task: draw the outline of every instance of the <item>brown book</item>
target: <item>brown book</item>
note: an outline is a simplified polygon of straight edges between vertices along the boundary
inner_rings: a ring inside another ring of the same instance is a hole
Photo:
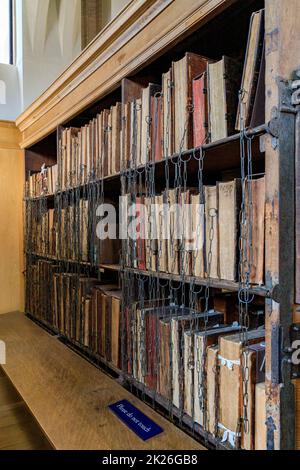
[[[193,146],[198,147],[205,144],[208,139],[208,102],[207,79],[207,72],[203,72],[199,77],[196,77],[193,81],[193,108],[194,106],[193,115],[193,137],[194,141]]]
[[[82,184],[86,182],[87,180],[88,171],[87,152],[88,152],[87,145],[88,147],[87,138],[87,126],[83,126],[81,130],[82,136],[82,142],[81,146],[82,150],[81,165],[81,182]]]
[[[241,205],[241,184],[240,180],[236,179],[234,181],[222,183],[218,183],[217,187],[218,191],[218,217],[219,239],[219,274],[221,279],[235,281],[237,278],[238,252],[239,226],[239,217]]]
[[[217,345],[207,347],[207,358],[206,362],[207,376],[206,390],[207,396],[207,431],[214,436],[217,435],[218,405],[219,407],[218,398],[219,385],[218,380],[218,360],[219,346]]]
[[[151,98],[151,161],[161,161],[163,158],[163,98],[160,92]]]
[[[116,103],[116,105],[111,109],[112,115],[112,170],[112,174],[120,173],[120,163],[121,153],[120,155],[121,147],[121,139],[120,141],[122,124],[121,121],[122,117],[121,116],[121,107],[122,107],[121,103]]]
[[[83,323],[84,327],[83,336],[83,345],[87,347],[90,347],[90,311],[92,302],[90,298],[86,298],[84,302],[84,316]]]
[[[66,188],[67,176],[67,135],[68,131],[69,130],[65,129],[62,131],[61,152],[61,175],[60,186],[62,190]]]
[[[141,149],[140,164],[144,165],[151,160],[152,152],[152,142],[151,138],[152,120],[152,106],[151,108],[152,99],[156,93],[161,92],[161,86],[151,83],[147,87],[142,90],[142,98],[141,107],[142,105],[141,114]]]
[[[164,158],[170,157],[174,152],[174,95],[173,78],[172,67],[168,72],[162,75],[162,85],[163,107],[163,154]]]
[[[243,91],[243,99],[241,103],[242,109],[242,116],[241,114],[239,105],[238,110],[236,124],[236,129],[241,131],[241,119],[242,117],[244,127],[249,127],[252,116],[252,112],[258,88],[258,81],[261,68],[264,39],[264,10],[260,10],[252,14],[250,24],[248,41],[244,66],[241,88]],[[264,102],[260,104],[263,106]]]
[[[141,157],[141,139],[142,117],[142,99],[140,98],[132,102],[131,105],[130,118],[131,116],[131,127],[130,156],[130,166],[133,168],[140,166],[142,164]]]
[[[179,215],[176,207],[179,203],[179,193],[178,188],[173,189],[165,193],[165,203],[169,205],[167,224],[170,230],[169,237],[167,241],[167,249],[168,273],[179,274],[179,251],[180,245],[178,236],[180,235],[179,230]]]
[[[243,343],[239,334],[229,336],[220,338],[219,348],[220,378],[220,408],[219,435],[223,440],[226,437],[230,446],[234,447],[238,446],[242,436],[236,434],[238,423],[243,415],[242,399],[243,395],[242,368],[242,363]],[[247,337],[248,344],[254,344],[264,341],[265,334],[265,330],[253,330],[248,332]]]
[[[255,450],[255,407],[256,409],[255,396],[256,384],[258,383],[260,374],[263,372],[263,381],[265,380],[264,373],[265,351],[265,343],[259,343],[251,346],[247,349],[247,353],[245,351],[244,354],[245,359],[247,354],[247,358],[244,363],[247,363],[249,368],[249,378],[247,390],[248,396],[247,416],[248,422],[248,429],[246,433],[242,427],[242,434],[241,445],[242,449],[249,450]]]
[[[166,231],[166,227],[165,222],[167,216],[164,204],[164,194],[155,196],[155,212],[156,218],[157,240],[157,255],[158,253],[157,262],[157,269],[161,272],[167,272],[168,263],[167,258],[167,248]]]
[[[107,134],[107,172],[105,172],[104,176],[109,176],[113,174],[113,165],[112,144],[113,135],[112,128],[112,107],[108,112]]]
[[[255,446],[255,450],[267,450],[267,434],[266,419],[267,421],[266,412],[266,385],[263,381],[263,383],[256,384],[255,389]]]
[[[237,326],[222,326],[201,331],[197,331],[194,335],[194,362],[195,364],[193,381],[194,385],[194,420],[202,426],[207,425],[208,411],[205,418],[203,410],[207,409],[208,404],[205,398],[205,392],[207,385],[207,353],[206,349],[210,346],[218,344],[219,337],[232,335],[241,329]],[[200,404],[199,390],[200,392],[201,386],[203,391],[203,398],[204,402]]]
[[[252,228],[251,234],[252,244],[252,250],[249,249],[248,254],[251,266],[250,281],[251,283],[260,285],[264,284],[264,265],[265,243],[265,178],[259,178],[261,179],[252,180],[247,182],[246,206],[247,216],[251,222]],[[249,192],[251,192],[252,204],[249,204]]]
[[[193,79],[206,71],[208,60],[207,58],[191,53],[186,53],[184,58],[177,62],[173,62],[174,99],[174,124],[175,146],[175,153],[193,148],[194,139],[193,138],[193,114],[192,110],[193,102]]]
[[[217,186],[204,186],[205,200],[205,268],[206,276],[211,278],[218,279],[219,275],[219,248],[218,225],[218,207]]]
[[[171,331],[170,318],[165,319],[160,319],[159,322],[159,370],[158,393],[168,400],[172,400],[171,389],[171,370],[170,341]]]
[[[131,103],[125,103],[124,106],[123,127],[122,126],[123,132],[123,154],[122,169],[125,170],[129,168],[131,151]]]
[[[192,238],[193,245],[193,249],[191,254],[192,260],[191,259],[192,267],[192,275],[196,277],[204,278],[204,257],[205,235],[205,207],[204,203],[200,199],[199,194],[191,194],[191,211],[192,209],[191,219],[193,239]]]
[[[110,138],[109,133],[110,135],[109,124],[109,117],[110,113],[109,110],[105,109],[102,111],[103,117],[102,124],[103,126],[102,139],[102,177],[104,177],[108,176],[109,172],[109,144]]]
[[[112,307],[111,314],[111,361],[116,367],[120,368],[120,363],[121,343],[120,345],[121,337],[120,319],[121,313],[121,304],[122,294],[121,290],[116,292],[111,292],[110,294],[112,298],[112,302],[111,307]]]
[[[193,331],[203,329],[207,319],[208,322],[207,326],[212,327],[221,323],[223,323],[223,316],[219,312],[213,311],[208,312],[207,316],[203,313],[198,313],[190,309],[178,309],[177,316],[173,315],[171,322],[171,346],[172,368],[172,381],[173,403],[178,409],[183,402],[183,398],[185,395],[185,403],[192,399],[192,389],[185,390],[184,386],[187,379],[187,375],[190,375],[190,371],[188,358],[186,355],[186,361],[184,364],[184,340],[183,336],[185,331]],[[189,351],[189,355],[193,357],[193,351]],[[189,377],[190,382],[193,377]],[[186,341],[190,342],[189,337]],[[191,405],[189,407],[191,410]]]
[[[209,107],[209,126],[210,138],[212,142],[223,139],[234,133],[236,113],[238,98],[239,82],[240,78],[239,69],[239,64],[234,60],[226,56],[224,56],[219,62],[208,64],[208,85]]]

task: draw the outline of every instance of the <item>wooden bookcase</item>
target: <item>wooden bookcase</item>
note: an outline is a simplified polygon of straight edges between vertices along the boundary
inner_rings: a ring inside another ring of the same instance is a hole
[[[299,64],[296,60],[300,39],[298,24],[300,16],[300,6],[296,0],[218,0],[202,1],[191,0],[187,2],[165,0],[161,1],[133,1],[92,43],[70,67],[16,122],[23,135],[22,145],[25,150],[26,171],[38,171],[43,164],[50,165],[57,161],[59,126],[83,126],[102,109],[126,98],[126,93],[135,93],[126,80],[142,85],[160,80],[161,74],[167,70],[172,61],[182,58],[185,52],[196,52],[216,60],[226,53],[242,60],[245,53],[250,14],[265,6],[266,76],[266,97],[265,124],[257,128],[248,130],[247,135],[252,138],[252,154],[255,173],[265,173],[266,185],[265,285],[251,288],[250,293],[265,303],[266,357],[266,432],[268,449],[288,449],[300,446],[299,425],[300,415],[299,404],[295,397],[295,390],[300,390],[298,381],[291,382],[298,375],[291,367],[291,327],[297,320],[295,301],[295,169],[294,165],[295,145],[295,118],[297,110],[292,104],[290,82]],[[217,181],[221,172],[240,168],[240,133],[202,147],[205,154],[203,171],[209,181]],[[133,268],[129,269],[115,265],[106,265],[60,260],[54,257],[54,261],[68,271],[101,278],[105,282],[118,282],[119,277],[134,282],[135,276],[147,277],[150,273]],[[166,413],[170,413],[170,405],[145,387],[131,379],[130,388]],[[120,370],[78,343],[62,336],[64,341],[113,373],[126,379]],[[221,445],[192,423],[189,417],[183,416],[174,409],[171,413],[175,422],[197,436],[208,439],[212,445]],[[104,178],[101,183],[105,196],[116,200],[121,193],[122,174]],[[210,287],[213,291],[239,292],[238,282],[211,280]],[[172,281],[206,287],[208,280],[172,274]],[[163,186],[165,161],[154,164],[157,184]],[[188,167],[189,184],[193,184],[197,165],[192,160]],[[40,197],[42,205],[54,205],[54,195]],[[152,274],[152,278],[168,281],[171,275],[160,273]],[[33,253],[27,253],[31,260],[43,258]],[[172,161],[179,157],[172,156]],[[52,326],[44,322],[44,326]]]

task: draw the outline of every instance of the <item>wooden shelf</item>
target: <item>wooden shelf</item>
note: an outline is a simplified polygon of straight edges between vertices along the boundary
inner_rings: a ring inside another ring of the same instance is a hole
[[[240,286],[238,282],[225,280],[215,279],[200,278],[188,275],[184,276],[162,272],[141,270],[136,268],[124,267],[123,269],[120,265],[114,264],[106,264],[94,265],[88,262],[84,262],[72,260],[67,260],[59,259],[54,256],[40,255],[36,253],[27,253],[27,255],[46,260],[55,261],[62,263],[76,264],[103,270],[118,272],[122,272],[126,271],[136,275],[151,277],[155,277],[160,279],[171,280],[175,282],[193,283],[199,286],[207,286],[208,284],[212,288],[225,290],[235,292],[239,292]],[[256,295],[262,297],[271,297],[271,292],[264,286],[253,286],[249,290],[250,294]]]
[[[61,263],[70,264],[74,264],[81,265],[89,267],[98,267],[89,262],[83,261],[66,259],[58,258],[57,256],[53,255],[48,255],[40,254],[33,252],[26,252],[25,254],[30,257],[30,256],[44,260],[53,261]]]
[[[206,286],[208,285],[212,288],[221,289],[235,292],[239,291],[240,287],[239,283],[233,281],[214,279],[201,278],[190,276],[184,276],[155,271],[155,272],[125,267],[124,271],[130,272],[137,275],[146,276],[150,276],[155,277],[160,279],[171,280],[176,282],[193,283],[199,286]],[[252,286],[249,291],[251,294],[263,297],[270,297],[270,291],[264,286]]]
[[[192,417],[185,414],[181,414],[179,409],[173,405],[170,401],[153,390],[149,389],[148,387],[134,379],[129,375],[123,374],[122,378],[124,382],[123,385],[132,391],[132,386],[135,390],[134,391],[138,397],[139,392],[145,395],[153,402],[163,409],[162,414],[166,416],[171,417],[176,420],[176,424],[187,432],[192,436],[198,435],[199,436],[212,446],[221,450],[229,450],[226,446],[222,444],[220,440],[204,430],[203,427],[193,421]]]
[[[102,264],[98,265],[83,261],[57,258],[59,257],[56,256],[39,254],[34,252],[26,252],[25,254],[30,257],[30,256],[41,259],[42,260],[50,261],[54,261],[60,263],[69,264],[80,265],[96,269],[101,269],[99,270],[106,271],[104,270],[118,272],[121,270],[120,265],[114,264]]]
[[[64,190],[60,190],[53,194],[46,194],[34,197],[25,196],[25,201],[37,201],[42,199],[53,200],[56,196],[64,194],[68,194],[70,192],[78,190],[81,194],[86,188],[86,190],[94,185],[103,181],[104,185],[109,186],[104,190],[107,192],[114,192],[117,188],[119,192],[120,186],[120,173],[105,177],[101,179],[95,179],[80,185],[70,187]]]

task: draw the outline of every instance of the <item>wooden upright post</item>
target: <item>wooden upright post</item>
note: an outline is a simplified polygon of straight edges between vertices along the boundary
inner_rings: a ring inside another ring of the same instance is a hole
[[[273,136],[269,134],[266,143],[266,285],[273,293],[273,298],[266,301],[266,336],[267,348],[266,371],[267,395],[267,440],[269,449],[290,449],[295,447],[295,415],[294,411],[295,397],[290,375],[290,365],[288,361],[288,349],[291,345],[289,332],[293,319],[294,283],[294,170],[295,147],[294,143],[295,119],[286,82],[291,79],[293,73],[299,66],[300,31],[299,27],[300,13],[300,2],[296,0],[266,0],[266,121],[272,121]]]

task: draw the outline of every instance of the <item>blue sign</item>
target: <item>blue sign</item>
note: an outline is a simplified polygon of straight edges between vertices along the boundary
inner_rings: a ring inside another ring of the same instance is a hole
[[[163,432],[163,429],[155,423],[143,413],[130,403],[126,400],[123,400],[109,406],[110,410],[124,423],[144,441],[145,441]]]

